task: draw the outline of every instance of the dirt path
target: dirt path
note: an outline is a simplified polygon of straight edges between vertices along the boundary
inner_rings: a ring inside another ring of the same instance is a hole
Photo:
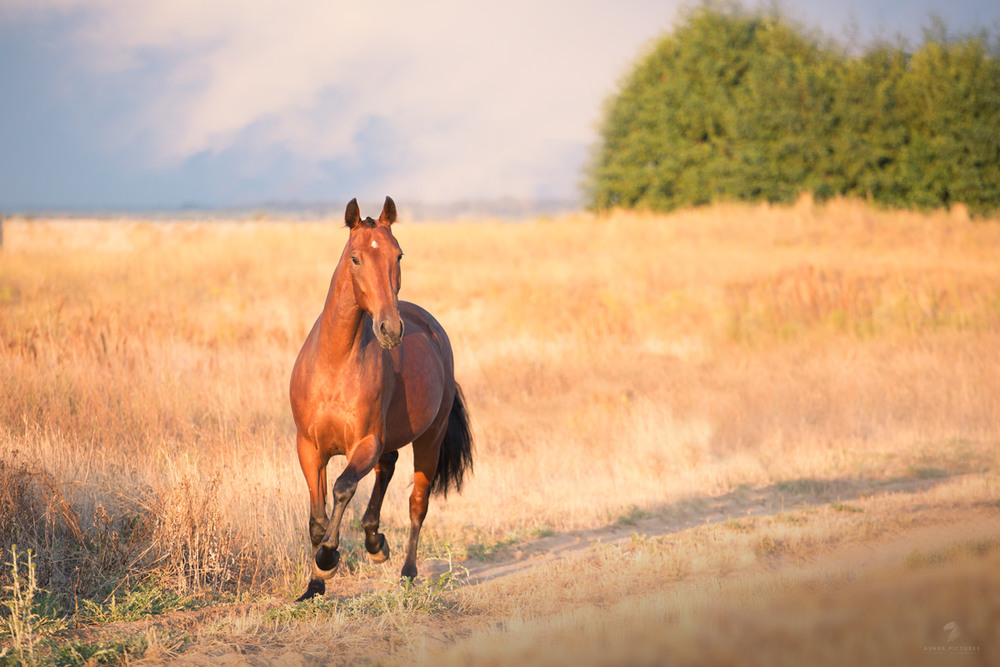
[[[680,536],[689,529],[752,517],[765,518],[867,498],[916,499],[921,507],[929,506],[923,499],[943,484],[959,484],[978,475],[958,475],[950,477],[867,484],[858,482],[792,483],[757,489],[740,489],[716,498],[693,499],[595,529],[570,531],[519,543],[500,551],[489,561],[467,560],[460,564],[468,570],[468,591],[487,583],[489,589],[523,586],[518,575],[555,571],[593,553],[598,545],[623,545],[637,535],[648,537]],[[219,605],[191,611],[174,612],[139,621],[89,628],[73,633],[70,638],[91,643],[117,636],[196,637],[193,647],[176,653],[159,649],[147,652],[145,663],[156,664],[178,661],[183,664],[269,664],[296,656],[294,648],[330,641],[321,634],[307,638],[289,622],[284,637],[279,630],[268,630],[271,637],[250,648],[240,645],[241,639],[206,640],[205,628],[217,627],[211,632],[226,634],[226,627],[236,628],[243,624],[261,624],[267,614],[290,609],[289,601],[276,598],[247,604]],[[995,539],[1000,533],[1000,510],[995,506],[970,509],[966,507],[938,508],[923,513],[924,523],[859,542],[849,540],[811,559],[807,566],[818,572],[852,568],[859,572],[901,563],[920,544],[930,549],[957,540]],[[474,616],[418,621],[424,644],[446,648],[452,642],[472,635],[478,626],[492,621]],[[371,592],[385,583],[376,577],[343,577],[337,577],[330,595],[343,600]],[[391,647],[401,629],[390,627],[379,630],[380,621],[374,619],[357,626],[380,635],[376,642]],[[438,575],[449,566],[438,559],[421,563],[421,574]],[[312,658],[299,660],[300,664],[322,664],[332,653],[318,650]],[[804,565],[776,562],[774,567],[786,574]],[[720,572],[713,576],[721,583],[729,575]]]
[[[849,502],[876,492],[880,494],[913,494],[925,492],[944,482],[944,478],[925,480],[904,480],[876,486],[855,481],[814,483],[807,480],[757,489],[742,489],[714,498],[689,500],[650,513],[652,517],[620,520],[616,523],[589,530],[576,530],[524,542],[503,551],[496,558],[485,562],[472,560],[465,562],[472,583],[491,581],[565,558],[575,557],[588,551],[598,544],[611,544],[629,539],[636,534],[651,537],[676,534],[699,525],[719,523],[745,517],[774,515],[780,512],[826,505],[835,502]],[[440,572],[444,566],[439,563],[427,562],[421,571]],[[794,489],[809,489],[808,493],[795,493]]]

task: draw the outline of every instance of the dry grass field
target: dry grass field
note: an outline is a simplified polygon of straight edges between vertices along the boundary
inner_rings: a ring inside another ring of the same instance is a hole
[[[0,267],[0,664],[575,664],[998,664],[1000,656],[1000,220],[970,220],[960,210],[931,214],[880,211],[850,200],[816,206],[806,198],[793,207],[718,206],[666,216],[623,213],[506,223],[401,223],[393,228],[405,253],[401,297],[430,309],[450,333],[476,436],[475,473],[462,493],[433,499],[421,541],[421,578],[408,587],[397,582],[407,520],[407,451],[385,501],[383,523],[394,557],[377,567],[365,559],[359,521],[371,486],[363,486],[349,509],[344,561],[323,599],[296,605],[308,574],[307,494],[295,454],[287,387],[292,361],[321,307],[347,232],[339,223],[5,220]]]

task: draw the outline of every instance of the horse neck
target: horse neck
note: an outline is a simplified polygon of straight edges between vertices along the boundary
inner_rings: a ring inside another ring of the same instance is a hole
[[[361,345],[365,313],[358,304],[356,300],[349,270],[342,260],[335,270],[321,318],[319,345],[321,354],[338,362],[352,356],[358,356]]]

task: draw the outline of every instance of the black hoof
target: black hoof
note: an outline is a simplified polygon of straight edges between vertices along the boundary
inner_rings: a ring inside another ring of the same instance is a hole
[[[377,534],[378,544],[374,551],[369,549],[369,557],[372,562],[376,564],[382,563],[388,560],[390,556],[390,551],[384,534],[381,533]]]
[[[317,579],[312,579],[309,583],[307,589],[303,594],[303,595],[296,599],[295,602],[301,602],[312,598],[317,595],[321,596],[325,594],[325,582]]]
[[[401,572],[401,578],[407,579],[411,582],[415,579],[418,573],[415,565],[404,565]]]
[[[331,577],[339,564],[340,556],[339,551],[325,546],[320,546],[317,551],[314,558],[314,579],[325,579]]]

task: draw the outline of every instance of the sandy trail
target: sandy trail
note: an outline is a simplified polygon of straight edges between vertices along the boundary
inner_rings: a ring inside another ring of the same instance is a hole
[[[526,541],[501,550],[490,561],[467,560],[458,564],[468,571],[467,588],[488,584],[490,589],[521,586],[521,577],[542,573],[590,556],[598,546],[622,544],[638,535],[647,537],[680,536],[689,529],[749,517],[764,517],[875,497],[887,498],[892,502],[916,500],[924,508],[922,523],[869,540],[844,542],[807,559],[785,562],[779,558],[774,563],[774,571],[787,580],[829,577],[831,573],[850,572],[852,577],[897,566],[916,550],[932,551],[960,541],[995,539],[1000,533],[1000,512],[996,505],[979,507],[933,507],[923,503],[922,497],[943,484],[960,484],[979,475],[957,475],[943,478],[898,481],[893,483],[833,482],[816,485],[803,484],[790,487],[810,490],[806,493],[789,493],[787,484],[755,489],[740,489],[720,497],[686,500],[646,518],[627,520],[589,530],[574,530]],[[198,610],[174,612],[143,620],[85,629],[72,633],[72,638],[94,642],[106,637],[155,633],[160,636],[197,635],[214,626],[225,636],[226,628],[288,608],[291,601],[274,598],[246,604],[217,605]],[[295,657],[294,664],[323,664],[331,654],[320,649],[325,638],[304,640],[290,624],[287,640],[241,647],[238,640],[198,642],[188,650],[165,654],[148,654],[143,662],[193,664],[275,664]],[[424,645],[439,645],[442,649],[473,634],[487,619],[448,615],[418,621],[416,626],[425,636]],[[328,587],[328,598],[346,600],[385,586],[383,578],[338,575]],[[436,576],[449,567],[441,560],[424,560],[419,571],[426,576]],[[741,575],[738,571],[712,575],[721,586]],[[307,643],[319,641],[315,651],[305,649]],[[391,641],[392,629],[377,641]],[[691,581],[673,585],[679,590]]]

